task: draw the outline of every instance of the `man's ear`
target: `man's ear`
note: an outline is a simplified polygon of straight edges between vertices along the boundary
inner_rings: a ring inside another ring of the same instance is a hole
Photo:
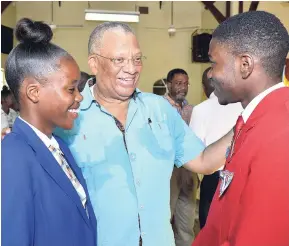
[[[38,103],[40,94],[40,91],[42,86],[39,82],[32,78],[25,78],[22,86],[24,87],[27,98],[34,103]]]
[[[96,75],[98,71],[98,68],[99,64],[98,59],[94,56],[96,55],[90,55],[88,58],[88,66],[89,66],[92,73],[92,74]]]
[[[254,69],[254,60],[252,56],[248,54],[243,54],[239,56],[240,60],[240,72],[241,76],[243,79],[247,79],[253,71]]]

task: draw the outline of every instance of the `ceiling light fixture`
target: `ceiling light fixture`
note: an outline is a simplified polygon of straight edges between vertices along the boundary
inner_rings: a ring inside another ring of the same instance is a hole
[[[103,10],[98,10],[86,9],[85,12],[85,20],[90,21],[109,21],[128,22],[139,22],[139,17],[140,13],[138,12],[113,11]]]

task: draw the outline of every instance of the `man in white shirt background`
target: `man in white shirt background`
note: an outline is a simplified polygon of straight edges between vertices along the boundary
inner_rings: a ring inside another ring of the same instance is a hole
[[[227,133],[235,124],[238,117],[241,113],[243,109],[241,103],[228,104],[224,106],[219,104],[218,99],[214,93],[214,87],[213,87],[210,79],[208,79],[207,75],[210,69],[211,68],[207,68],[203,73],[202,82],[204,91],[208,99],[193,108],[190,124],[191,128],[195,133],[204,143],[207,146],[214,142]],[[203,228],[206,222],[207,216],[209,211],[210,205],[217,187],[219,179],[219,171],[218,171],[210,175],[205,175],[201,183],[200,192],[199,217],[200,223],[200,228]]]

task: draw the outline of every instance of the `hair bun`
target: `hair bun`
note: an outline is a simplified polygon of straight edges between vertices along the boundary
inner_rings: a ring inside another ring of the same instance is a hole
[[[52,38],[53,37],[53,33],[51,29],[48,25],[44,23],[39,21],[35,21],[35,22],[30,19],[26,18],[22,18],[24,19],[19,20],[16,26],[16,30],[15,33],[17,40],[21,43],[31,43],[38,44],[36,43],[48,44]]]

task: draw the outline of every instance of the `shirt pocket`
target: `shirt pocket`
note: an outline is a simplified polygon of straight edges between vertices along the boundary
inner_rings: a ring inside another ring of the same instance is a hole
[[[164,154],[168,154],[171,155],[173,151],[173,139],[171,135],[170,131],[166,122],[162,121],[155,121],[157,122],[152,122],[150,125],[154,136],[156,151],[160,152]]]
[[[71,143],[70,148],[77,163],[77,164],[81,169],[88,168],[92,167],[104,161],[105,161],[105,154],[104,149],[103,147],[105,143],[102,143],[98,140],[102,138],[93,137],[91,134],[88,134],[83,132],[78,134],[74,135],[74,140],[72,144]]]

